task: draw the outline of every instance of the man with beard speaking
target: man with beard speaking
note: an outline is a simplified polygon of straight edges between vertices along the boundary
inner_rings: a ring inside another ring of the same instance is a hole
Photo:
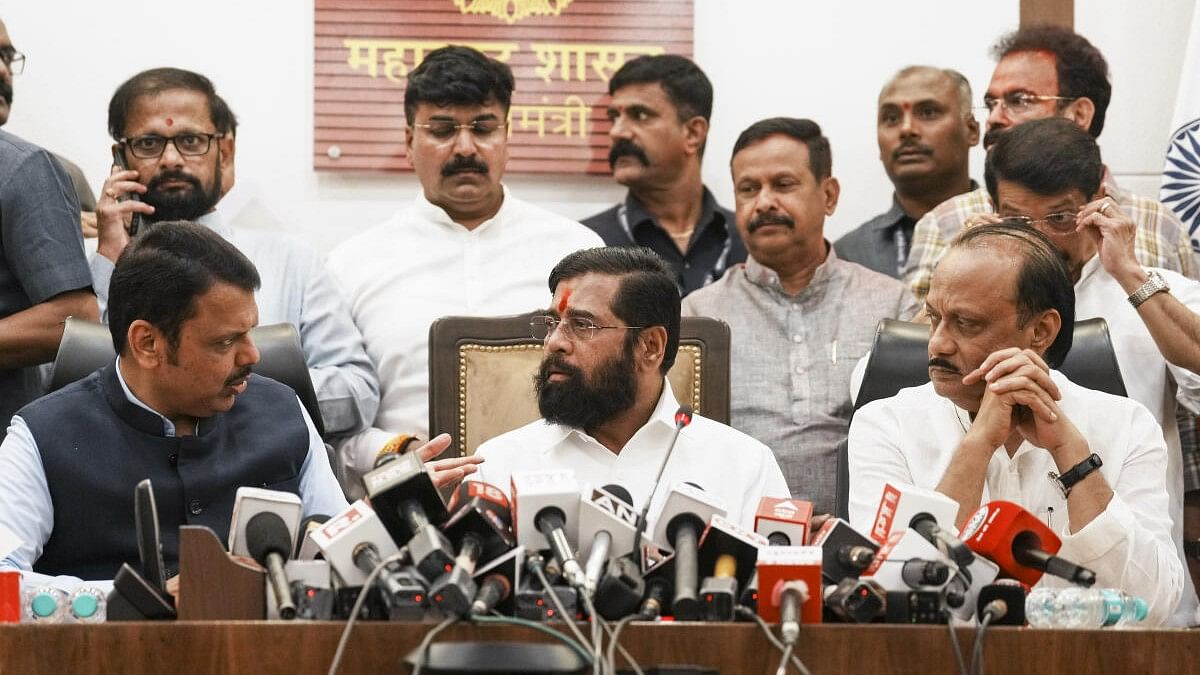
[[[544,339],[544,357],[534,383],[542,419],[483,443],[475,455],[484,459],[473,478],[507,489],[513,472],[560,468],[573,470],[579,483],[596,487],[616,483],[628,489],[638,509],[651,498],[651,514],[659,513],[672,484],[689,481],[723,501],[731,520],[751,529],[760,497],[789,497],[787,486],[773,454],[765,445],[732,428],[697,415],[680,434],[657,490],[651,495],[656,474],[671,441],[679,405],[665,376],[674,362],[679,342],[680,298],[671,269],[652,250],[631,247],[585,249],[566,256],[551,272],[548,283],[553,296],[550,308],[531,322],[533,337]]]
[[[373,420],[379,403],[378,381],[348,307],[330,279],[316,251],[296,239],[280,233],[235,228],[224,222],[217,205],[224,193],[223,178],[233,175],[235,116],[205,75],[174,68],[160,68],[140,72],[118,87],[109,104],[108,127],[115,142],[114,157],[128,169],[116,168],[105,182],[97,208],[99,236],[97,251],[91,262],[92,278],[103,316],[106,312],[109,282],[116,259],[129,243],[135,217],[148,221],[186,220],[198,222],[217,232],[249,258],[261,273],[262,285],[255,295],[262,325],[289,322],[297,327],[328,437],[346,435],[366,427]]]

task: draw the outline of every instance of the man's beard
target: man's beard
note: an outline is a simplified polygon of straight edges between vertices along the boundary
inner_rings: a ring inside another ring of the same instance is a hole
[[[219,167],[216,167],[212,187],[206,192],[199,180],[193,176],[177,170],[164,171],[153,178],[147,186],[147,191],[142,198],[145,203],[155,207],[155,213],[149,216],[150,222],[173,221],[178,220],[195,221],[215,207],[221,196],[221,177]],[[167,191],[161,190],[159,186],[168,181],[184,181],[190,184],[190,188],[183,190],[174,189]]]
[[[566,363],[558,353],[554,353],[544,359],[535,378],[535,389],[537,393],[539,410],[543,418],[552,423],[587,430],[609,421],[633,406],[637,391],[632,345],[628,343],[621,356],[609,360],[597,367],[590,379],[585,377],[581,370]],[[569,376],[567,380],[554,382],[548,381],[551,367]]]

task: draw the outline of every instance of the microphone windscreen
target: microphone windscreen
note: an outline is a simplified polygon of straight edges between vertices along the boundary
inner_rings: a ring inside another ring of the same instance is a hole
[[[272,553],[276,553],[287,559],[292,548],[292,543],[287,526],[281,517],[271,512],[265,511],[254,515],[248,522],[246,526],[246,539],[248,551],[253,559],[260,564],[265,566],[268,555]]]

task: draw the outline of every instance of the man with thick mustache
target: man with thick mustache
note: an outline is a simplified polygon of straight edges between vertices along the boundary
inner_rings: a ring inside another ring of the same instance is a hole
[[[582,221],[612,246],[646,246],[660,255],[674,271],[677,284],[684,295],[720,278],[730,266],[744,261],[747,253],[735,230],[733,213],[718,204],[701,180],[701,165],[712,109],[713,89],[707,77],[695,63],[679,55],[641,56],[624,64],[609,82],[610,103],[607,108],[612,144],[608,158],[615,180],[630,189],[622,203]]]
[[[618,483],[629,491],[638,509],[650,499],[650,514],[659,513],[672,484],[690,481],[723,501],[730,519],[752,529],[755,510],[761,497],[789,497],[788,489],[770,449],[735,429],[696,415],[680,434],[657,491],[650,492],[673,433],[679,404],[665,376],[674,362],[679,342],[680,301],[672,270],[653,251],[638,247],[607,247],[579,251],[564,258],[550,274],[551,307],[530,323],[533,336],[544,340],[544,358],[534,383],[542,419],[481,444],[476,456],[486,460],[474,477],[507,490],[512,472],[559,468],[572,469],[581,483],[595,487]]]
[[[117,358],[104,368],[21,409],[0,449],[0,527],[16,533],[21,545],[0,562],[0,568],[22,570],[25,585],[111,579],[123,563],[138,563],[133,494],[138,482],[150,478],[155,491],[166,566],[177,569],[179,525],[205,525],[226,539],[238,487],[249,486],[292,492],[302,498],[304,514],[336,513],[347,505],[330,467],[323,442],[292,389],[250,372],[260,356],[248,332],[259,322],[255,296],[260,277],[251,262],[229,242],[205,226],[179,221],[151,225],[119,256],[109,290],[109,326]]]
[[[98,208],[99,242],[90,266],[103,313],[114,263],[130,241],[134,216],[146,221],[191,220],[213,229],[255,262],[264,282],[255,295],[263,325],[286,322],[296,326],[320,407],[326,434],[331,437],[352,433],[371,424],[378,404],[378,381],[347,308],[315,250],[295,238],[276,232],[235,228],[224,221],[218,205],[223,193],[223,176],[233,174],[236,117],[205,75],[174,68],[160,68],[140,72],[118,87],[110,102],[108,126],[115,143],[112,150],[123,158],[129,170],[115,168],[104,184]]]
[[[854,403],[850,399],[850,376],[855,363],[869,351],[878,321],[884,318],[908,318],[917,308],[899,281],[840,259],[824,236],[824,221],[836,208],[840,187],[832,172],[831,149],[818,124],[806,119],[772,118],[752,124],[736,139],[731,160],[738,228],[750,254],[745,264],[733,267],[721,280],[683,299],[683,312],[688,315],[711,316],[729,323],[734,347],[731,357],[731,424],[769,446],[777,456],[793,496],[812,501],[818,510],[833,512],[835,497],[836,447],[846,436]]]
[[[988,111],[983,146],[988,151],[1002,133],[1029,120],[1056,117],[1069,119],[1097,139],[1102,132],[1111,95],[1107,64],[1102,54],[1085,38],[1067,28],[1055,26],[1033,26],[1019,29],[1002,37],[991,50],[998,61],[983,100]],[[1137,227],[1134,252],[1142,265],[1168,269],[1196,279],[1198,272],[1186,231],[1170,210],[1153,200],[1143,198],[1118,187],[1112,175],[1104,169],[1105,192],[1132,218]],[[996,210],[983,187],[945,201],[917,221],[903,277],[914,297],[920,302],[928,291],[932,270],[955,235],[982,215]]]
[[[353,318],[365,337],[367,352],[379,371],[382,387],[381,407],[372,426],[339,444],[339,458],[353,492],[358,490],[356,477],[370,469],[379,450],[398,436],[428,435],[428,340],[430,323],[448,315],[494,315],[526,312],[540,305],[545,274],[567,253],[602,243],[596,235],[577,223],[515,198],[501,182],[508,156],[506,124],[515,80],[508,66],[466,46],[451,46],[431,51],[409,76],[404,96],[406,152],[421,185],[413,204],[386,222],[347,240],[332,251],[328,260],[329,269],[350,301]],[[473,458],[440,461],[448,476],[459,478],[474,467]],[[448,434],[433,440],[441,451],[449,446]]]
[[[877,112],[877,140],[883,167],[895,190],[891,208],[840,238],[834,245],[841,258],[899,279],[907,260],[916,222],[935,206],[956,195],[968,192],[976,187],[968,172],[969,150],[979,142],[979,127],[971,108],[971,88],[965,77],[957,71],[926,66],[909,66],[898,72],[880,91]]]
[[[936,490],[959,503],[955,525],[961,528],[982,503],[999,500],[1020,503],[1062,538],[1061,557],[1096,571],[1098,587],[1117,587],[1148,602],[1147,626],[1167,622],[1184,591],[1184,573],[1171,532],[1169,451],[1153,414],[1137,401],[1079,387],[1054,370],[1070,350],[1074,323],[1093,291],[1080,288],[1098,281],[1085,279],[1074,285],[1053,240],[1019,219],[965,229],[936,268],[925,306],[931,322],[928,350],[930,384],[901,390],[895,397],[871,402],[856,413],[849,435],[850,521],[859,529],[871,527],[885,482],[906,483]],[[1119,222],[1109,200],[1074,194],[1081,204],[1078,236],[1102,240],[1102,256],[1113,261],[1133,258],[1122,235],[1129,223]],[[1038,585],[1065,587],[1069,582],[1046,575]],[[1092,190],[1099,186],[1099,162],[1091,172]],[[1161,305],[1174,298],[1158,297],[1145,301]],[[1064,123],[1090,143],[1091,138],[1068,123]],[[1047,215],[1038,209],[1029,215],[1040,220]],[[1026,194],[1012,203],[1030,205]],[[1069,171],[1054,180],[1070,182]]]

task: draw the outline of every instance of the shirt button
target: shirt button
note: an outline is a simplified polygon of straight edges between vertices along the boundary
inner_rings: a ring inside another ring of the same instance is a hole
[[[803,340],[803,336],[799,334],[794,334],[792,337],[792,341],[795,343],[801,343]]]
[[[797,366],[794,371],[798,374],[803,374],[804,370],[802,366]]]
[[[173,467],[177,466],[178,460],[178,455],[175,453],[171,453],[168,458],[169,464]]]
[[[192,500],[189,504],[189,510],[192,515],[200,515],[203,510],[201,504],[199,500]]]

